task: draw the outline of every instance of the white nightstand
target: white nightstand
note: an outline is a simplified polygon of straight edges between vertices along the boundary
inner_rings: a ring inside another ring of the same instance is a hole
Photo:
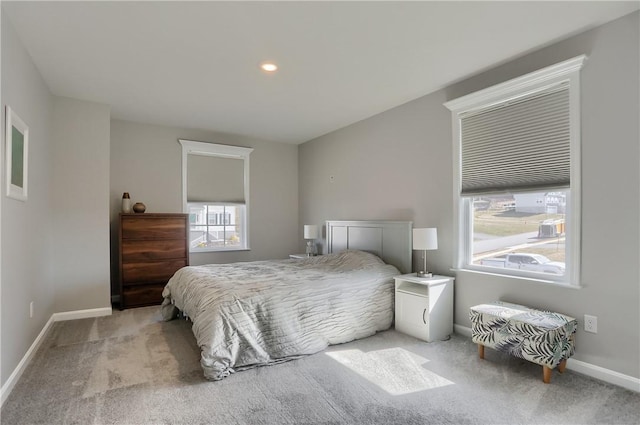
[[[308,255],[305,253],[301,253],[297,254],[289,254],[289,258],[292,259],[301,259],[308,258]],[[314,257],[319,256],[323,254],[318,254],[313,256],[311,257]]]
[[[395,277],[395,329],[402,332],[428,342],[445,339],[453,333],[453,277],[435,275],[430,278],[420,278],[414,273]]]

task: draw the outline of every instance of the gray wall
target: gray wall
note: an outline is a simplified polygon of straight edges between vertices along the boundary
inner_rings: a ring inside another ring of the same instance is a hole
[[[440,249],[429,253],[430,268],[441,274],[452,275],[453,255],[453,175],[451,118],[444,102],[581,54],[590,56],[581,74],[582,96],[582,289],[572,289],[529,283],[521,280],[458,272],[455,285],[455,323],[469,327],[468,307],[482,302],[504,299],[563,312],[582,320],[585,313],[598,316],[598,335],[578,330],[576,359],[638,378],[640,374],[640,340],[639,203],[639,78],[639,16],[638,12],[530,54],[447,88],[301,145],[299,150],[300,182],[300,222],[307,224],[321,224],[328,219],[376,219],[413,220],[416,227],[438,227]]]
[[[53,163],[52,218],[54,225],[51,230],[55,246],[53,253],[53,273],[56,295],[56,312],[110,307],[109,222],[109,184],[110,106],[66,98],[56,97],[54,102],[53,131],[55,146],[52,157]]]
[[[53,96],[19,40],[12,25],[2,14],[2,107],[9,105],[29,126],[29,154],[28,201],[22,202],[4,197],[4,160],[0,161],[2,169],[2,193],[1,197],[2,234],[1,308],[2,331],[0,380],[5,383],[53,313],[110,306],[109,291],[109,235],[108,212],[109,158],[109,107]],[[34,302],[34,317],[29,319],[29,305]]]
[[[1,302],[1,354],[0,381],[4,384],[54,311],[54,290],[51,274],[51,241],[51,181],[53,142],[51,134],[52,122],[53,97],[18,38],[9,20],[2,13],[1,22],[1,49],[2,139],[4,143],[5,106],[9,105],[30,128],[29,146],[28,201],[22,202],[6,197],[4,146],[0,149],[3,156],[0,162],[2,184],[0,188],[2,243],[0,298]],[[34,318],[29,318],[29,304],[34,301]]]
[[[219,253],[197,253],[190,256],[190,265],[283,258],[296,251],[301,236],[298,227],[298,146],[265,141],[206,131],[142,124],[119,120],[111,120],[111,168],[110,203],[112,238],[112,279],[115,290],[117,274],[117,223],[123,192],[129,192],[133,202],[141,201],[147,206],[147,212],[182,212],[181,175],[181,146],[178,142],[179,138],[215,143],[254,148],[250,156],[250,251],[239,251]]]
[[[4,158],[0,162],[2,171],[1,220],[1,351],[0,381],[4,384],[52,315],[57,312],[105,307],[110,307],[109,290],[108,212],[109,158],[109,108],[103,105],[57,97],[52,95],[6,17],[2,13],[2,130],[4,135],[4,107],[9,104],[30,128],[28,160],[28,201],[22,202],[4,197]],[[34,318],[29,317],[29,303],[34,302]]]

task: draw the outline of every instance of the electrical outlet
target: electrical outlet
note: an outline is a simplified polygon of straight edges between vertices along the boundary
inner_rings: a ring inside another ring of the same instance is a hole
[[[597,318],[598,317],[585,314],[584,317],[584,330],[587,332],[593,333],[597,333]]]
[[[29,311],[30,317],[31,318],[33,318],[34,312],[34,305],[33,301],[31,302],[30,303]]]

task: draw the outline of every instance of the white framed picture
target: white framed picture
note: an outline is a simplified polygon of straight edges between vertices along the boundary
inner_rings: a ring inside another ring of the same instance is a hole
[[[5,139],[6,149],[6,181],[7,187],[6,196],[15,199],[22,201],[27,201],[28,175],[28,154],[29,128],[21,118],[7,105],[6,108],[6,123],[5,127],[6,131]]]

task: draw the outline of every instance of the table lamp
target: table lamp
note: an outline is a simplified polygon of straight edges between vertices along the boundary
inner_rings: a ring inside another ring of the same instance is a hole
[[[307,240],[306,245],[306,253],[308,257],[314,256],[316,249],[315,244],[315,240],[318,236],[318,225],[304,225],[304,239]]]
[[[432,277],[432,273],[427,271],[427,250],[437,250],[438,246],[437,241],[437,228],[413,228],[413,250],[423,250],[423,269],[415,274],[419,277]]]

